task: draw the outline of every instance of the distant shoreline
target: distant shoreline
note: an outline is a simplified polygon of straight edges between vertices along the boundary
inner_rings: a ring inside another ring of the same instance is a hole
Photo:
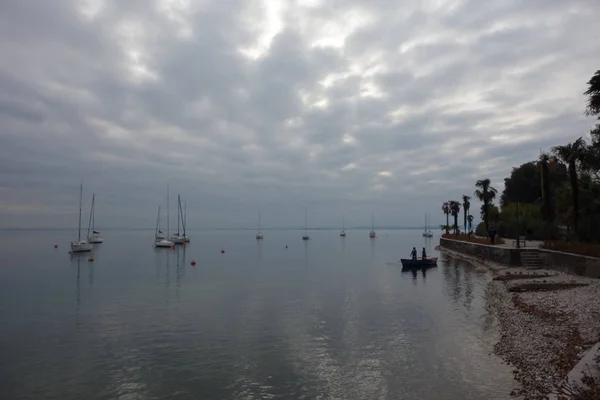
[[[54,228],[50,227],[46,228],[26,228],[10,227],[8,228],[0,228],[0,231],[71,231],[75,228]],[[256,231],[256,228],[199,228],[197,229],[187,229],[187,231]],[[377,230],[389,231],[422,230],[424,227],[379,227],[375,226],[374,229]],[[154,231],[156,228],[105,228],[99,227],[98,230],[113,231]],[[261,228],[262,231],[295,231],[304,230],[304,227],[285,227],[281,228]],[[336,227],[310,227],[306,230],[313,231],[338,231],[342,228]],[[345,231],[360,231],[364,230],[368,231],[372,230],[370,226],[366,227],[346,227]]]

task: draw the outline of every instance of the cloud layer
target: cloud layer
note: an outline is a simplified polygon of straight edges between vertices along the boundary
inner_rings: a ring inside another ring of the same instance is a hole
[[[343,212],[349,225],[369,224],[372,211],[381,225],[419,225],[426,210],[437,216],[441,201],[472,193],[474,181],[488,176],[499,189],[513,166],[535,158],[541,149],[585,135],[593,121],[583,116],[585,83],[598,68],[600,28],[595,20],[600,4],[595,1],[476,1],[306,0],[288,1],[128,0],[53,1],[21,0],[0,4],[0,197],[0,227],[73,226],[80,180],[84,181],[87,205],[92,191],[97,193],[99,222],[106,227],[152,227],[157,206],[165,201],[167,183],[186,198],[191,222],[196,227],[252,227],[260,203],[264,226],[302,225],[305,206],[314,225],[337,225]]]

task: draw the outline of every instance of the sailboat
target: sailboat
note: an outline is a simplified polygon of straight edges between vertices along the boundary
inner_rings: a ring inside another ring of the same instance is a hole
[[[427,214],[425,214],[425,220],[424,231],[422,235],[424,237],[433,237],[433,234],[429,228]]]
[[[171,241],[166,239],[165,237],[160,230],[160,214],[161,208],[159,205],[158,210],[157,220],[156,227],[155,236],[154,247],[168,247],[168,248],[172,247],[174,243]]]
[[[302,240],[310,240],[310,237],[307,232],[307,211],[305,208],[305,232],[302,238]]]
[[[261,212],[259,207],[258,214],[258,231],[256,234],[256,239],[258,240],[262,240],[264,237],[262,232],[261,231]]]
[[[190,242],[190,238],[187,236],[186,232],[187,212],[187,205],[185,201],[184,202],[184,207],[182,217],[183,234],[184,242],[188,243]]]
[[[100,235],[99,231],[95,230],[95,194],[94,192],[92,199],[90,217],[88,225],[87,241],[94,244],[103,243],[103,239]],[[92,234],[90,236],[90,230]]]
[[[173,234],[170,238],[171,241],[175,244],[181,244],[185,243],[185,237],[181,235],[180,234],[180,223],[183,219],[183,214],[181,208],[180,194],[179,196],[178,194],[178,199],[177,228],[177,232]],[[169,213],[169,208],[167,208],[167,216]]]
[[[372,213],[372,228],[370,232],[369,233],[369,237],[372,238],[376,238],[376,232],[374,230],[374,217]]]
[[[74,252],[85,252],[93,250],[93,244],[89,243],[85,240],[81,240],[81,227],[82,205],[83,187],[81,182],[80,189],[79,209],[78,232],[78,241],[70,243],[71,251]]]
[[[344,237],[346,236],[345,229],[345,220],[343,216],[342,221],[342,229],[340,233],[340,237]]]

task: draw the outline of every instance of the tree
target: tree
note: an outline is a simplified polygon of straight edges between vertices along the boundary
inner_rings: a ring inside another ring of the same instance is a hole
[[[478,180],[475,185],[478,189],[475,190],[474,194],[476,198],[483,202],[482,209],[482,218],[484,221],[486,232],[489,230],[489,205],[493,203],[497,193],[497,189],[491,186],[490,179],[487,178],[482,180]]]
[[[541,186],[542,208],[542,212],[543,218],[545,222],[550,223],[554,221],[554,215],[553,194],[552,190],[550,186],[550,173],[548,163],[549,165],[550,157],[547,153],[542,153],[539,158],[538,164],[539,164],[541,176]]]
[[[445,224],[446,230],[446,234],[449,234],[449,216],[451,211],[449,202],[444,202],[442,205],[442,210],[446,216],[446,226]]]
[[[467,230],[467,221],[469,213],[470,207],[470,197],[466,195],[462,195],[463,205],[464,226],[465,233]]]
[[[458,216],[460,212],[460,206],[461,208],[460,202],[452,200],[451,200],[447,203],[449,203],[450,214],[452,215],[454,219],[454,223],[453,227],[455,236],[457,233],[458,227],[457,222],[458,224]]]
[[[468,231],[471,232],[472,230],[472,225],[474,218],[474,216],[470,214],[467,217],[468,227]]]
[[[586,146],[582,136],[573,142],[565,145],[552,147],[552,150],[559,159],[567,165],[571,190],[573,212],[572,213],[573,227],[576,235],[577,233],[579,214],[579,199],[578,176],[577,167],[578,169],[578,162],[582,159]]]
[[[586,115],[597,116],[595,115],[600,115],[600,70],[598,70],[587,83],[588,85],[588,90],[584,91],[584,95],[588,96],[588,100],[586,108]]]

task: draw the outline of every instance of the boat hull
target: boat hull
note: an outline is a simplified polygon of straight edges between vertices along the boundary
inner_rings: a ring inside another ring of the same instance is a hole
[[[155,241],[154,246],[154,247],[161,248],[169,248],[173,246],[175,244],[171,241],[167,240],[163,239],[164,240],[159,240]]]
[[[169,240],[175,244],[184,244],[185,242],[185,238],[181,236],[172,236]]]
[[[71,248],[71,252],[77,253],[82,252],[88,252],[92,250],[93,249],[93,245],[94,244],[83,241],[79,242],[73,242],[70,244]]]
[[[256,239],[258,240],[262,240],[264,237],[262,233],[258,233],[257,235],[256,233]]]
[[[88,243],[96,244],[103,243],[103,238],[101,237],[88,237]]]
[[[310,240],[310,236],[304,236],[303,235],[302,240]]]
[[[409,259],[401,259],[402,266],[406,268],[415,268],[432,266],[436,266],[438,258],[429,258],[421,259],[423,258],[419,259],[415,259],[417,260]]]

